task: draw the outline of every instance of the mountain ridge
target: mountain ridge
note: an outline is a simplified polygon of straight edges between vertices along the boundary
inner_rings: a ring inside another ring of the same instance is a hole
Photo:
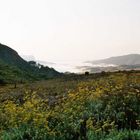
[[[128,55],[124,55],[111,57],[104,59],[97,60],[91,61],[87,61],[84,63],[97,64],[106,64],[121,65],[135,65],[140,64],[140,54],[126,54]]]
[[[1,79],[7,82],[16,80],[17,81],[26,80],[24,81],[35,80],[41,80],[51,78],[53,78],[61,75],[61,73],[57,72],[55,69],[44,66],[35,62],[32,63],[30,62],[25,61],[15,50],[5,45],[1,44],[0,45],[0,79]],[[15,76],[15,80],[14,78]]]

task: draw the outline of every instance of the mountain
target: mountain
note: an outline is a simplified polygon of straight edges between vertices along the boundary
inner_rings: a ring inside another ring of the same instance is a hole
[[[127,55],[119,56],[116,57],[112,57],[105,59],[94,61],[88,61],[88,63],[95,64],[105,64],[120,65],[136,65],[140,64],[140,54],[131,54]]]
[[[57,77],[61,75],[62,74],[58,72],[52,68],[47,67],[37,63],[34,61],[28,62],[21,58],[17,52],[11,48],[5,45],[1,44],[0,45],[0,81],[10,82],[17,81],[27,81],[36,80],[40,80]]]
[[[120,56],[112,57],[105,59],[93,61],[89,61],[85,62],[86,64],[87,65],[79,66],[76,68],[84,72],[87,71],[91,72],[92,73],[98,73],[104,71],[108,72],[108,71],[112,72],[114,71],[133,70],[140,70],[140,54],[128,54],[130,55],[126,55]]]
[[[24,65],[28,65],[28,63],[20,57],[16,51],[5,45],[0,44],[0,60],[1,60],[6,63],[12,65],[19,66],[17,67],[22,67]]]

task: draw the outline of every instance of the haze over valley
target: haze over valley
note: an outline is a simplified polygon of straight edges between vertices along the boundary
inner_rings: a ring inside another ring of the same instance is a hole
[[[0,140],[140,140],[140,0],[0,0]]]
[[[61,72],[81,73],[82,73],[86,71],[89,71],[93,73],[104,71],[110,71],[123,70],[140,69],[140,54],[127,54],[129,55],[117,56],[108,58],[100,60],[88,61],[83,61],[73,62],[68,61],[70,62],[61,61],[63,62],[58,62],[52,63],[54,62],[48,62],[44,61],[36,60],[34,56],[28,55],[21,56],[27,61],[35,61],[43,65],[47,66],[52,67]]]
[[[59,67],[59,70],[66,71],[70,68],[71,64],[80,63],[78,66],[83,62],[103,59],[111,57],[124,55],[131,54],[140,54],[140,44],[139,40],[140,32],[140,1],[136,0],[132,1],[133,0],[116,0],[118,1],[106,0],[107,1],[101,0],[62,0],[56,1],[58,0],[26,0],[22,1],[16,0],[5,0],[0,2],[1,7],[0,10],[0,16],[1,20],[0,25],[0,42],[12,48],[17,51],[21,55],[33,55],[35,59],[47,62],[57,63],[59,65],[67,64],[68,68],[64,69]]]

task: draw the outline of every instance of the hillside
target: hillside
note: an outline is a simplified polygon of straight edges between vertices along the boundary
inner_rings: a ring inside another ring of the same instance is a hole
[[[16,51],[5,45],[0,44],[0,77],[1,81],[10,82],[17,81],[21,81],[38,80],[52,78],[56,77],[61,75],[61,74],[52,68],[46,67],[42,65],[36,64],[36,62],[33,62],[33,64],[30,62],[28,62],[21,58]]]
[[[105,59],[93,61],[88,61],[84,63],[89,64],[89,67],[87,64],[85,67],[85,65],[77,67],[79,69],[83,71],[88,71],[92,73],[98,73],[103,71],[108,72],[108,71],[112,72],[115,71],[119,71],[128,70],[126,71],[133,70],[140,70],[140,54],[131,54],[127,55],[121,56],[112,57]]]
[[[28,63],[20,57],[16,51],[7,46],[0,44],[0,60],[1,60],[6,63],[12,65],[18,66],[19,67],[23,67],[24,65],[28,66]]]
[[[121,65],[136,65],[140,64],[140,54],[128,54],[130,55],[126,55],[120,56],[112,57],[105,59],[94,61],[89,61],[89,63],[96,64],[106,64]]]

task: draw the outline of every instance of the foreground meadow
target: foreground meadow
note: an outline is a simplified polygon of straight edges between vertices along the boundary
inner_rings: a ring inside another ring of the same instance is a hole
[[[27,84],[19,85],[14,90],[13,85],[8,85],[0,87],[0,140],[140,140],[140,71],[133,71],[131,72],[126,72],[106,73],[90,75],[72,76],[68,76],[64,78],[55,79],[51,80]]]

